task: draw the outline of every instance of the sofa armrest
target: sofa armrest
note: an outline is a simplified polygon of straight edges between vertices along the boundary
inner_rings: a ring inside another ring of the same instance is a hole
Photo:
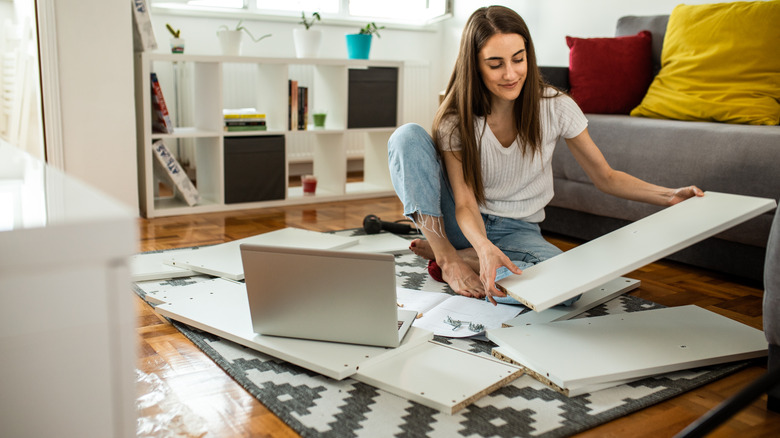
[[[546,83],[558,88],[565,92],[569,92],[570,87],[569,82],[569,67],[564,67],[540,66],[539,68],[543,79]]]

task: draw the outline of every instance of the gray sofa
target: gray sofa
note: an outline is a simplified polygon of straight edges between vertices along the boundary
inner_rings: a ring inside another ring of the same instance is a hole
[[[705,190],[777,199],[780,195],[780,126],[761,126],[651,119],[621,115],[587,114],[590,134],[612,167],[648,181],[668,187],[680,187],[694,184]],[[593,185],[561,139],[554,152],[553,167],[555,196],[546,210],[547,217],[542,224],[543,230],[581,239],[590,240],[658,211],[659,207],[616,198],[602,193]],[[772,211],[672,255],[669,259],[759,282],[763,280],[764,260],[770,228],[774,215]],[[660,65],[661,48],[668,16],[624,17],[618,21],[616,36],[633,35],[642,30],[650,30],[653,36],[653,55],[656,68]],[[564,67],[542,67],[542,73],[547,81],[568,91],[568,69]]]

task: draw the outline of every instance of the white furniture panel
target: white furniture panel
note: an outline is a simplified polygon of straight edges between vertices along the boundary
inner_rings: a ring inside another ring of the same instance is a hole
[[[618,278],[585,292],[580,299],[571,306],[567,307],[561,306],[556,306],[540,312],[528,311],[504,323],[504,325],[510,327],[567,320],[579,315],[592,308],[608,301],[615,297],[622,295],[640,286],[640,281],[623,277]]]
[[[452,414],[482,397],[520,377],[523,373],[521,368],[507,363],[480,356],[433,342],[427,342],[385,358],[381,358],[361,367],[353,377],[357,380],[406,398],[448,414]]]
[[[359,238],[340,236],[295,228],[286,228],[279,230],[216,245],[200,248],[196,250],[173,253],[165,262],[172,266],[232,280],[243,280],[244,272],[240,250],[240,244],[245,243],[274,246],[335,250],[351,247],[359,243]]]
[[[524,270],[522,274],[511,276],[497,282],[514,298],[536,311],[542,311],[599,285],[714,235],[740,223],[776,208],[776,202],[772,199],[760,198],[712,192],[707,192],[704,197],[691,198],[563,253]]]
[[[129,261],[131,281],[135,282],[168,279],[186,277],[198,274],[194,271],[187,269],[172,266],[165,264],[170,258],[170,253],[160,253],[155,253],[137,254],[132,256]],[[190,251],[189,248],[184,251]]]
[[[135,373],[134,316],[127,260],[135,251],[137,242],[135,216],[129,208],[0,140],[0,294],[3,303],[0,309],[0,426],[3,436],[26,436],[135,437]]]
[[[400,347],[394,349],[328,342],[259,335],[253,332],[245,284],[217,278],[212,280],[176,288],[174,294],[170,291],[164,296],[155,296],[155,300],[166,301],[155,308],[157,313],[261,352],[335,379],[340,380],[353,375],[358,369],[385,354],[393,355],[432,339],[432,333],[411,327],[404,338]]]
[[[587,394],[610,388],[631,382],[637,380],[636,378],[626,379],[594,384],[573,385],[563,388],[558,386],[545,377],[529,369],[525,368],[523,369],[536,379],[549,386],[553,389],[568,397],[575,397],[580,395]],[[503,361],[521,366],[522,365],[513,360],[499,347],[492,349],[493,356]]]
[[[488,330],[487,337],[498,345],[503,354],[561,388],[577,387],[623,381],[692,368],[760,357],[767,355],[767,343],[763,332],[696,306],[675,307],[507,328]]]

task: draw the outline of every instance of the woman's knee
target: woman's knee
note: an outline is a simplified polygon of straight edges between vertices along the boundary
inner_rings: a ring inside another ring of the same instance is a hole
[[[390,154],[411,152],[418,153],[423,153],[428,149],[433,147],[433,143],[432,139],[426,130],[418,124],[414,123],[409,123],[401,126],[395,130],[388,140],[388,150]]]
[[[400,140],[411,138],[422,137],[429,136],[427,132],[422,126],[416,123],[408,123],[399,127],[395,130],[391,136],[391,141],[396,138]]]

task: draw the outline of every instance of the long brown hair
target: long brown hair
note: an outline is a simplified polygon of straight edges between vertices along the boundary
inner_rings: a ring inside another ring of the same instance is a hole
[[[491,113],[491,94],[481,79],[478,55],[487,42],[495,34],[519,34],[524,40],[526,47],[527,71],[525,82],[519,96],[513,103],[519,142],[523,155],[529,152],[533,155],[540,150],[542,139],[540,117],[540,100],[543,94],[544,84],[537,65],[534,47],[527,25],[515,11],[502,6],[490,6],[477,9],[468,20],[461,38],[459,54],[447,87],[445,97],[435,116],[432,132],[437,149],[440,154],[442,140],[460,140],[462,147],[462,165],[465,182],[473,191],[478,203],[484,206],[485,199],[480,160],[479,142],[474,127],[474,117],[484,117]],[[439,132],[441,127],[446,132]]]

